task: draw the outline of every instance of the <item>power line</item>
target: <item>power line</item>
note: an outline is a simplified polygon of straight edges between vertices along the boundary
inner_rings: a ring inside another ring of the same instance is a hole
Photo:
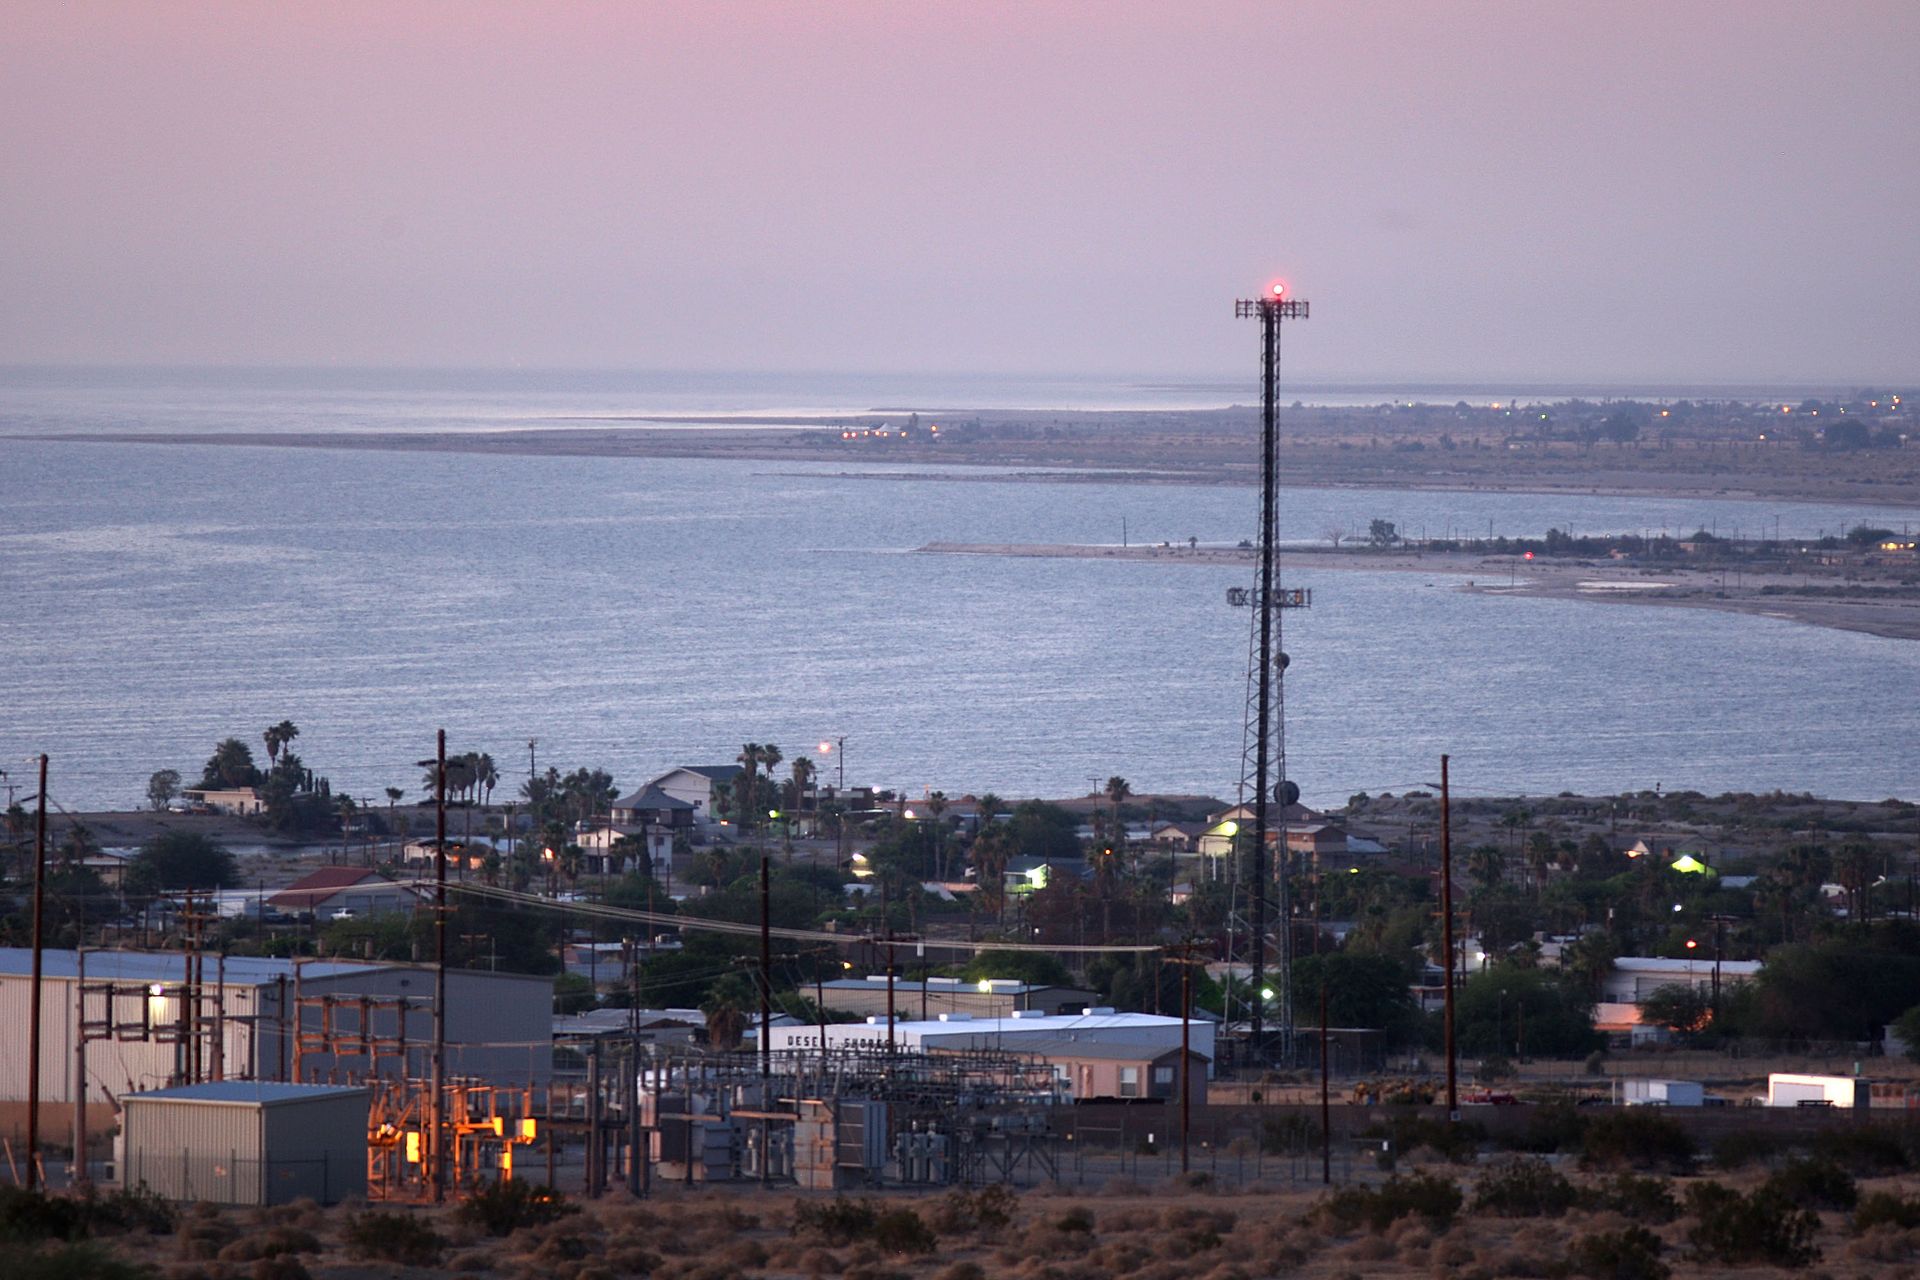
[[[449,884],[448,891],[522,907],[578,914],[610,920],[629,921],[678,929],[758,938],[761,931],[758,924],[616,907],[595,903],[562,903],[535,894],[468,882]],[[1154,953],[1165,949],[1159,944],[1084,945],[1072,944],[1056,945],[985,941],[941,940],[927,938],[910,941],[934,949],[965,952],[1013,951],[1049,954],[1070,953]],[[905,940],[886,938],[877,934],[849,934],[822,930],[769,927],[768,935],[791,940],[840,945],[905,946]]]

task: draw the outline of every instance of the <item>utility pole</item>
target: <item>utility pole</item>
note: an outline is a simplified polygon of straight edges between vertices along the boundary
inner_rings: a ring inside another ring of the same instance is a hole
[[[1320,1046],[1323,1185],[1331,1185],[1330,1075],[1330,1058],[1329,1003],[1328,986],[1323,976],[1320,992]]]
[[[770,856],[764,846],[761,850],[760,875],[760,1013],[759,1052],[761,1076],[764,1081],[771,1075],[771,1045],[770,1040],[771,1010],[770,907]]]
[[[41,1062],[44,930],[44,894],[46,842],[48,757],[44,752],[38,756],[38,793],[36,799],[36,826],[34,883],[32,905],[32,952],[31,967],[26,1174],[26,1188],[30,1193],[37,1188],[39,1173],[39,1118],[41,1087]]]
[[[1447,1062],[1446,1071],[1447,1110],[1450,1121],[1457,1122],[1460,1118],[1457,1089],[1457,1061],[1455,1029],[1454,917],[1452,897],[1449,756],[1444,753],[1441,758],[1441,819],[1442,898],[1444,969],[1444,1044]]]
[[[435,759],[417,762],[419,767],[434,767],[436,824],[435,851],[435,989],[432,1020],[431,1087],[427,1173],[433,1203],[445,1203],[444,1135],[447,947],[446,854],[446,730],[437,731],[437,750]]]

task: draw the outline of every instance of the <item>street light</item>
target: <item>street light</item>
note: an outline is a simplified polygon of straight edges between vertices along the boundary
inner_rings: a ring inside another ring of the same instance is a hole
[[[837,756],[838,776],[838,791],[845,791],[845,761],[844,754],[846,738],[843,734],[836,737],[822,740],[818,746],[818,754],[825,756]]]

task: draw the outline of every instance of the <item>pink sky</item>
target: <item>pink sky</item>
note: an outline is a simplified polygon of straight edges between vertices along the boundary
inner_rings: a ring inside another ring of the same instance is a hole
[[[1920,250],[1920,5],[1885,3],[1293,3],[107,4],[11,0],[0,52],[0,362],[65,361],[1043,372],[1197,376],[1243,371],[1253,337],[1231,320],[1231,299],[1284,270],[1316,313],[1290,340],[1291,374],[1304,379],[1893,380],[1915,375]]]

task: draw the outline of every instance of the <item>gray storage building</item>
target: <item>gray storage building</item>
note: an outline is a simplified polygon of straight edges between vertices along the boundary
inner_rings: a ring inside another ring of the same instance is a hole
[[[168,1200],[254,1206],[286,1203],[307,1196],[324,1205],[365,1195],[367,1186],[367,1130],[371,1092],[360,1088],[247,1081],[219,1081],[125,1096],[120,1181],[126,1187],[143,1185]]]

